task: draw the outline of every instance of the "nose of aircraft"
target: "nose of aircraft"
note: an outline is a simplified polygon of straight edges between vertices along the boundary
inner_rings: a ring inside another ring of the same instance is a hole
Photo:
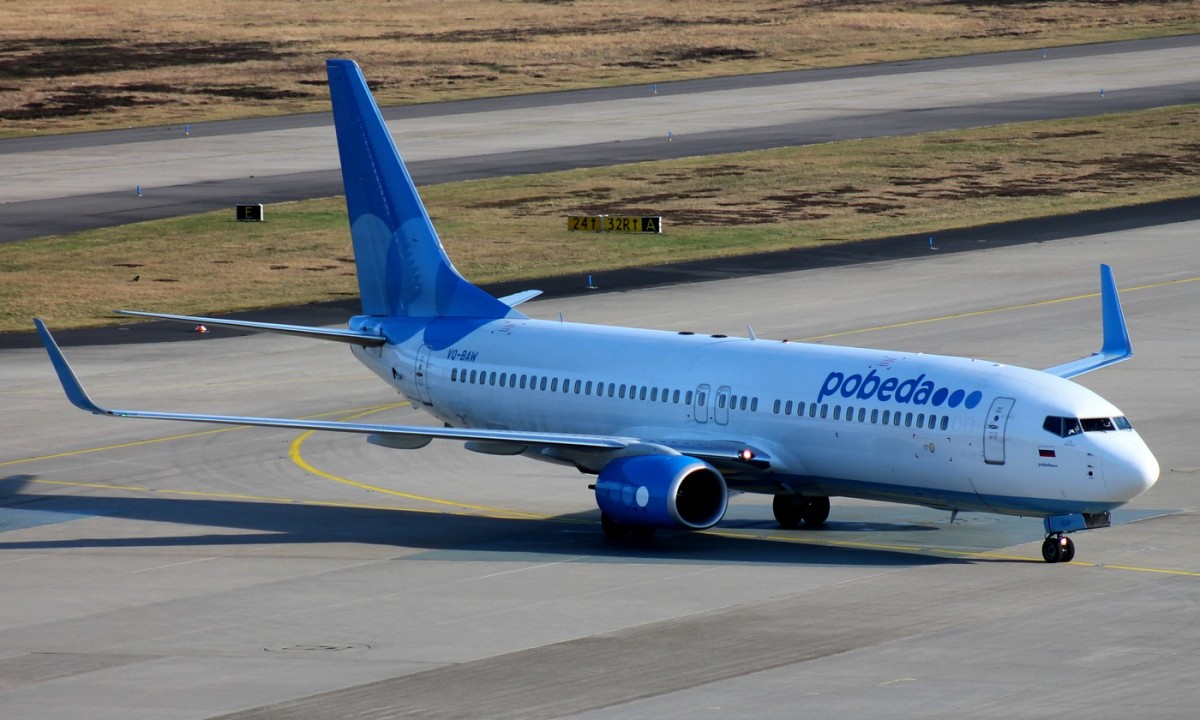
[[[1109,448],[1104,457],[1104,478],[1105,484],[1114,500],[1121,502],[1129,501],[1149,489],[1159,478],[1160,468],[1156,459],[1144,442],[1137,435],[1128,435],[1120,442]]]

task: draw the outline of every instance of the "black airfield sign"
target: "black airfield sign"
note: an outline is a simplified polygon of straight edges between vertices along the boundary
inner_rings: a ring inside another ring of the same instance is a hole
[[[652,233],[657,234],[662,232],[662,216],[641,217],[600,215],[601,216],[567,216],[568,231],[603,232],[643,233]]]

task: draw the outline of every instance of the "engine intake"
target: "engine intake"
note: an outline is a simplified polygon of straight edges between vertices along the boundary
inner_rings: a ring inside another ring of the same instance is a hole
[[[692,457],[677,455],[643,455],[614,459],[603,468],[595,485],[596,501],[601,510],[618,523],[646,527],[702,530],[713,526],[722,519],[727,509],[728,491],[723,476],[708,463]]]

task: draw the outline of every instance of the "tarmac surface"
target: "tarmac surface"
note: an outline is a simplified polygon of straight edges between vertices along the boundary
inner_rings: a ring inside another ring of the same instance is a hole
[[[614,717],[949,717],[1040,718],[1085,712],[1095,718],[1189,717],[1200,699],[1193,677],[1200,664],[1200,534],[1197,527],[1200,457],[1190,416],[1200,388],[1194,310],[1200,303],[1200,276],[1193,246],[1200,222],[1189,223],[953,253],[528,303],[535,316],[738,334],[750,323],[759,337],[922,350],[1045,367],[1095,350],[1100,338],[1097,263],[1114,265],[1137,355],[1132,361],[1079,378],[1122,408],[1158,456],[1164,472],[1158,485],[1117,514],[1114,528],[1079,534],[1077,561],[1052,567],[1039,561],[1040,520],[965,514],[952,526],[946,512],[837,499],[827,530],[781,532],[762,496],[739,496],[719,529],[699,534],[663,533],[649,546],[614,546],[604,542],[585,475],[528,460],[481,457],[445,441],[415,452],[377,448],[356,437],[99,418],[68,406],[42,350],[3,350],[0,400],[6,419],[0,470],[0,705],[15,718]],[[182,344],[134,344],[67,349],[76,369],[99,402],[125,407],[413,422],[421,420],[336,344],[257,335]]]

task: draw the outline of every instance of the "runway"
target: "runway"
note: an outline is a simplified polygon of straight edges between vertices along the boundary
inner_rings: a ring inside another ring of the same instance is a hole
[[[1082,712],[1099,719],[1189,717],[1200,698],[1192,679],[1200,663],[1198,506],[1200,461],[1190,414],[1198,399],[1195,308],[1200,305],[1200,270],[1193,251],[1198,221],[1029,244],[536,302],[523,307],[539,317],[745,335],[749,323],[759,337],[961,354],[1041,368],[1093,352],[1100,341],[1097,263],[1114,265],[1137,357],[1079,379],[1121,407],[1158,456],[1164,474],[1156,487],[1118,514],[1114,528],[1077,535],[1077,562],[1052,566],[1039,562],[1040,521],[965,514],[952,526],[946,512],[836,499],[828,530],[781,532],[763,497],[739,496],[717,530],[698,534],[664,533],[650,546],[610,546],[602,538],[586,475],[533,461],[479,456],[440,440],[422,451],[382,450],[354,437],[97,418],[69,407],[41,350],[1,351],[0,402],[5,409],[0,492],[0,705],[13,717],[70,718],[494,717],[500,718],[915,717],[1041,718]],[[150,409],[411,421],[422,419],[335,345],[259,336],[194,342],[66,348],[74,366],[99,402]]]
[[[548,171],[1033,120],[1080,116],[1200,102],[1200,43],[1195,35],[976,56],[670,83],[394,108],[386,110],[395,139],[419,184]],[[187,126],[158,128],[0,141],[5,171],[0,181],[0,242],[220,209],[247,202],[268,203],[341,194],[333,132],[327,114]]]

